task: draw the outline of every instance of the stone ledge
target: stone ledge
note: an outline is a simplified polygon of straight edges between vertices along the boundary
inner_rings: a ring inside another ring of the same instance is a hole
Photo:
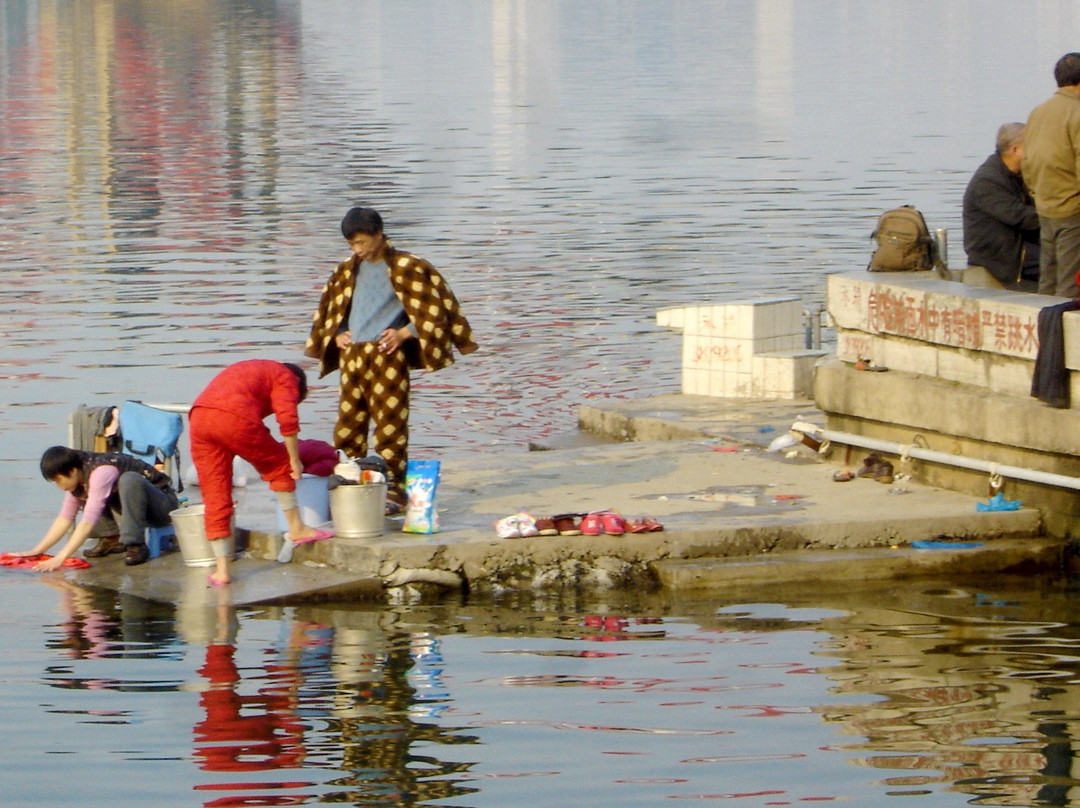
[[[978,441],[996,446],[1024,449],[1052,456],[1080,456],[1080,411],[1052,408],[1032,397],[989,396],[980,388],[894,370],[881,373],[860,372],[838,359],[818,364],[815,382],[815,402],[826,415],[838,414],[866,421],[895,425],[910,432],[930,432]],[[1072,475],[1076,472],[1061,471],[1058,457],[1031,468]],[[988,460],[997,459],[992,456],[980,456]]]
[[[650,569],[664,587],[677,591],[747,587],[775,585],[778,580],[789,581],[794,577],[784,570],[795,568],[804,577],[815,580],[844,580],[852,583],[907,578],[942,576],[951,578],[984,575],[1051,573],[1061,570],[1065,562],[1065,547],[1062,543],[1044,539],[999,540],[968,549],[941,549],[921,550],[908,547],[857,550],[848,552],[830,551],[811,551],[787,553],[780,556],[698,560],[664,560],[651,564]]]
[[[932,273],[871,273],[863,271],[830,274],[826,280],[829,317],[838,328],[873,335],[904,337],[937,346],[982,351],[996,357],[1013,357],[1034,362],[1038,349],[1037,331],[1038,313],[1042,308],[1064,302],[1064,298],[998,289],[981,288],[939,279]],[[1080,371],[1080,311],[1066,313],[1063,318],[1066,368]]]

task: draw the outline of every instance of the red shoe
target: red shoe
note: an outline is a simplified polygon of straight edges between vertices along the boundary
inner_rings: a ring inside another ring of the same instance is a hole
[[[620,515],[610,511],[599,514],[603,532],[609,535],[621,535],[625,533],[626,527],[626,522]]]
[[[604,533],[604,527],[602,522],[600,513],[588,513],[583,518],[580,524],[580,533],[586,535],[600,535]]]

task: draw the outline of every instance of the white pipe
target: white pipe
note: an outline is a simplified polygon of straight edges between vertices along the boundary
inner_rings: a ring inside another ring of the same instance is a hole
[[[191,408],[191,404],[175,404],[142,402],[146,406],[165,411],[185,415],[187,415]]]
[[[1080,490],[1080,478],[1001,464],[994,462],[926,449],[912,444],[904,444],[843,432],[825,429],[803,422],[797,422],[792,426],[791,431],[810,435],[818,440],[892,453],[904,458],[908,457],[985,472],[991,475],[1004,477],[1076,490]]]

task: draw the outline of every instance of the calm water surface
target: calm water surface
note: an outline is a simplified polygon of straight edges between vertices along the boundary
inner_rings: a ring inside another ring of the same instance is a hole
[[[450,279],[484,348],[448,370],[415,379],[414,452],[462,463],[478,452],[521,452],[529,440],[572,429],[580,402],[677,391],[679,338],[654,326],[659,307],[797,295],[809,309],[822,304],[825,273],[864,267],[877,213],[910,202],[950,233],[952,263],[961,265],[960,195],[1003,121],[1020,120],[1052,91],[1052,63],[1076,46],[1080,14],[1073,2],[626,1],[410,0],[6,0],[0,4],[0,483],[6,504],[4,550],[33,543],[54,515],[57,497],[35,471],[43,447],[63,440],[75,404],[190,400],[222,365],[252,356],[298,361],[320,286],[345,251],[337,223],[352,203],[379,207],[394,241],[431,259]],[[792,592],[770,605],[686,602],[470,604],[363,611],[235,611],[183,604],[178,610],[121,601],[9,570],[0,577],[5,805],[535,804],[667,804],[668,799],[758,805],[844,800],[856,804],[1072,805],[1075,597],[1071,591],[899,588],[888,605],[876,597],[803,602]],[[326,378],[303,409],[306,437],[328,437],[336,404],[336,377]]]
[[[1063,589],[997,582],[990,587],[927,583],[896,585],[885,593],[784,593],[781,603],[679,602],[651,596],[609,596],[599,600],[548,597],[375,609],[315,607],[234,611],[194,597],[175,609],[124,600],[28,575],[0,579],[4,643],[23,650],[0,661],[8,739],[1,776],[6,805],[288,805],[311,804],[505,806],[543,805],[651,806],[680,801],[762,806],[828,803],[928,805],[1080,805],[1074,753],[1079,684],[1074,593]],[[37,613],[16,606],[29,601],[45,604]]]

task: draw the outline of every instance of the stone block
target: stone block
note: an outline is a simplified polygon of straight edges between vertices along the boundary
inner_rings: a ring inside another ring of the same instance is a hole
[[[984,290],[984,294],[989,296],[980,301],[980,349],[989,353],[1034,360],[1038,350],[1037,323],[1040,307],[1037,303],[1046,301],[1045,296]]]
[[[865,332],[870,331],[867,316],[867,298],[872,286],[851,274],[829,274],[826,279],[827,312],[829,319],[837,328]]]
[[[754,356],[754,370],[751,382],[751,396],[759,398],[772,398],[783,399],[806,398],[812,394],[815,363],[825,354],[819,351],[803,350],[758,355]]]
[[[735,374],[726,373],[722,371],[714,371],[709,374],[709,382],[708,395],[715,397],[730,397],[729,379]]]
[[[658,310],[656,316],[656,325],[679,330],[684,330],[686,315],[688,307],[678,307]]]
[[[873,362],[893,370],[933,377],[938,376],[938,349],[934,346],[914,340],[890,336],[878,336],[875,345],[877,355],[870,357]]]
[[[684,330],[686,334],[714,338],[726,336],[723,314],[724,307],[707,305],[708,306],[697,306],[687,310],[687,315],[685,319]]]
[[[724,387],[726,391],[725,396],[731,398],[750,398],[753,396],[752,385],[752,374],[748,372],[746,373],[731,373],[726,375]]]
[[[688,369],[708,368],[707,360],[702,362],[702,347],[703,341],[700,337],[684,334],[682,340],[682,352],[681,363],[684,373]]]
[[[708,369],[698,368],[688,368],[684,367],[682,373],[682,382],[681,386],[683,394],[692,395],[702,395],[706,396],[710,395],[709,389],[710,379],[710,375]]]
[[[941,280],[909,277],[906,273],[850,273],[830,276],[827,283],[827,307],[830,319],[841,327],[875,333],[889,334],[947,346],[1034,359],[1037,349],[1037,320],[1039,309],[1060,299],[1002,290],[983,289]],[[1079,324],[1076,343],[1080,362],[1080,328]]]
[[[1080,311],[1066,313],[1063,317],[1063,324],[1065,355],[1065,365],[1071,370],[1080,370]]]
[[[1001,357],[995,359],[989,363],[987,377],[987,386],[990,392],[1001,395],[1016,396],[1022,398],[1030,396],[1031,385],[1034,365],[1029,361],[1013,358]]]
[[[756,341],[767,340],[789,340],[793,337],[797,337],[801,340],[794,347],[800,347],[802,336],[802,305],[798,299],[793,298],[771,301],[761,301],[750,305],[753,311],[753,337]]]
[[[698,367],[729,372],[750,373],[752,357],[754,353],[752,341],[700,336],[695,337],[687,336],[684,341],[683,367]]]
[[[846,362],[855,362],[861,359],[866,359],[883,364],[879,356],[875,356],[877,338],[866,332],[842,328],[837,328],[837,346],[836,350],[838,358]]]
[[[767,339],[801,337],[801,304],[797,298],[779,299],[687,307],[661,310],[657,315],[657,324],[674,328],[682,328],[686,334],[718,338],[724,338],[759,342]]]
[[[941,348],[937,352],[937,378],[980,387],[988,387],[989,381],[988,368],[990,363],[983,352],[958,349]]]

